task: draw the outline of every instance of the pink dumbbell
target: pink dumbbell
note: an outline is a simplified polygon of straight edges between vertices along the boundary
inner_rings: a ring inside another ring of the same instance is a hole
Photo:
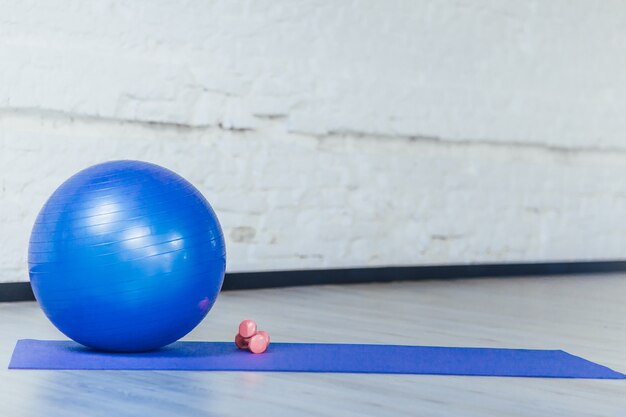
[[[253,353],[262,353],[266,350],[270,343],[269,336],[265,331],[258,331],[256,335],[252,336],[248,342],[248,349]]]
[[[250,350],[253,353],[263,353],[268,347],[270,342],[270,338],[268,333],[264,331],[257,331],[257,326],[255,322],[251,320],[243,320],[239,326],[239,331],[235,338],[235,343],[238,348]]]
[[[257,325],[254,321],[250,320],[244,320],[240,323],[239,328],[239,332],[238,334],[245,338],[249,338],[253,336],[257,333]]]

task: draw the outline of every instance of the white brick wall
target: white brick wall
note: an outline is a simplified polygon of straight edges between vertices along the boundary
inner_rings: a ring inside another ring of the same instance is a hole
[[[194,182],[214,205],[226,230],[230,271],[370,265],[623,258],[626,185],[626,24],[626,7],[622,2],[520,1],[276,1],[34,1],[0,2],[0,281],[26,280],[25,258],[29,229],[39,208],[56,186],[78,169],[107,159],[140,158],[169,166]]]

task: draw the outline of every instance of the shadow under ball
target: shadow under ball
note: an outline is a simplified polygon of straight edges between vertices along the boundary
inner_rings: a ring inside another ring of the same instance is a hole
[[[151,163],[124,160],[102,163],[81,171],[64,182],[50,197],[38,215],[31,234],[28,257],[30,278],[35,296],[46,315],[56,327],[68,337],[88,347],[104,351],[133,352],[154,350],[178,340],[199,324],[213,305],[222,286],[225,269],[225,246],[222,231],[217,218],[209,203],[193,185],[172,171]]]

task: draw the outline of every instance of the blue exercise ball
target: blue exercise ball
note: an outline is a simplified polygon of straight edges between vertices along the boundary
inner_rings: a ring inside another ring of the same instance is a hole
[[[28,257],[30,278],[35,295],[44,312],[54,325],[68,337],[85,346],[100,350],[119,352],[137,352],[157,349],[176,341],[197,326],[212,307],[222,286],[225,269],[225,246],[220,224],[210,205],[198,190],[182,177],[165,168],[146,162],[124,160],[98,164],[77,173],[61,185],[48,200],[38,215],[31,234]]]

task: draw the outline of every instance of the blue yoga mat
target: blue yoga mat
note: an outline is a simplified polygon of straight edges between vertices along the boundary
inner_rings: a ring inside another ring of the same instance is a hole
[[[191,371],[255,371],[414,374],[576,378],[625,379],[625,375],[560,350],[542,350],[409,346],[390,345],[336,344],[273,343],[265,354],[254,354],[237,349],[231,342],[177,342],[155,352],[126,354],[97,352],[70,341],[27,340],[18,340],[9,367],[13,369],[100,370],[168,370]]]

